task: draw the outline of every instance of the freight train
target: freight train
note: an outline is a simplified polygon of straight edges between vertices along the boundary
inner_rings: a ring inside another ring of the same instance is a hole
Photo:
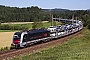
[[[49,28],[45,29],[40,29],[27,31],[17,32],[14,33],[11,45],[11,49],[12,47],[15,48],[21,48],[30,46],[35,44],[39,42],[43,42],[50,41],[56,38],[64,37],[71,34],[75,33],[81,30],[82,28],[83,30],[83,25],[81,21],[77,21],[77,22],[70,24],[61,25],[57,26],[50,26]]]

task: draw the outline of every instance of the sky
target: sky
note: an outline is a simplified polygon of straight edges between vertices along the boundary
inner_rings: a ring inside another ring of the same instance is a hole
[[[25,7],[38,6],[40,8],[45,9],[50,8],[48,9],[60,8],[64,9],[77,10],[83,10],[90,9],[90,0],[0,0],[0,5],[8,6],[15,7],[19,7],[20,8]]]

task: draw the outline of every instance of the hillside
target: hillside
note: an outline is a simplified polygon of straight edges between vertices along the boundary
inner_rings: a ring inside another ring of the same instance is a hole
[[[69,38],[68,41],[61,45],[59,45],[55,47],[50,48],[37,52],[34,53],[30,55],[22,56],[21,56],[17,58],[11,59],[14,60],[21,60],[19,59],[24,60],[90,60],[90,30],[89,30],[85,28],[78,36]]]
[[[46,13],[43,11],[41,11],[43,10],[36,6],[27,7],[25,8],[13,7],[0,5],[0,22],[27,22],[40,21],[44,21],[42,20],[46,21],[44,20],[49,20],[49,16],[46,14],[48,13]]]
[[[62,9],[58,8],[52,9],[43,9],[36,6],[27,7],[21,8],[17,7],[13,7],[0,5],[0,26],[2,22],[34,22],[47,21],[51,21],[52,19],[53,18],[51,17],[53,13],[53,17],[56,18],[68,19],[72,19],[73,16],[73,19],[81,20],[83,23],[84,27],[88,27],[89,30],[90,28],[90,10],[89,12],[90,9],[86,10],[76,10]]]
[[[42,9],[43,11],[48,12],[62,12],[69,11],[71,10],[65,9],[56,8],[54,9]]]

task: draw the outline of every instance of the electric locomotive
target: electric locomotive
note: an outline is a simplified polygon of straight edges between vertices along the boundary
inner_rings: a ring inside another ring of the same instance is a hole
[[[18,48],[25,47],[29,46],[38,42],[49,40],[51,39],[50,35],[50,31],[49,31],[45,29],[41,29],[37,30],[28,31],[20,32],[15,32],[13,36],[13,40],[11,46],[11,47]]]

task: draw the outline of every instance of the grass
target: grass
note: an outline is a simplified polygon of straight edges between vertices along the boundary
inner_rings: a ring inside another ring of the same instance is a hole
[[[79,35],[80,36],[72,37],[69,39],[68,40],[68,41],[61,45],[51,48],[45,49],[47,50],[42,50],[38,52],[36,52],[30,55],[22,56],[15,58],[11,59],[14,60],[90,60],[90,30],[89,30],[85,28]]]
[[[9,24],[7,25],[14,26],[24,26],[22,25],[29,27],[27,28],[32,28],[32,24],[30,23],[28,24]]]
[[[0,30],[0,32],[14,32],[19,30],[13,30],[14,27],[19,27],[23,26],[27,28],[28,29],[32,29],[32,25],[33,27],[32,23],[27,23],[29,24],[2,24],[4,25],[8,25],[12,27],[11,30]],[[44,28],[42,27],[47,28],[51,26],[51,22],[46,22],[44,23],[43,23],[41,27]],[[60,25],[61,23],[60,22],[56,22],[56,25]]]
[[[9,47],[5,46],[7,47],[1,47],[0,51],[10,50],[9,49]]]
[[[14,32],[19,30],[0,30],[0,32]]]
[[[11,26],[20,26],[24,25],[29,28],[32,28],[32,24],[30,23],[28,24],[8,24]],[[43,23],[43,26],[41,26],[47,28],[51,26],[51,22],[50,22]],[[60,25],[60,22],[56,22],[56,25]]]

